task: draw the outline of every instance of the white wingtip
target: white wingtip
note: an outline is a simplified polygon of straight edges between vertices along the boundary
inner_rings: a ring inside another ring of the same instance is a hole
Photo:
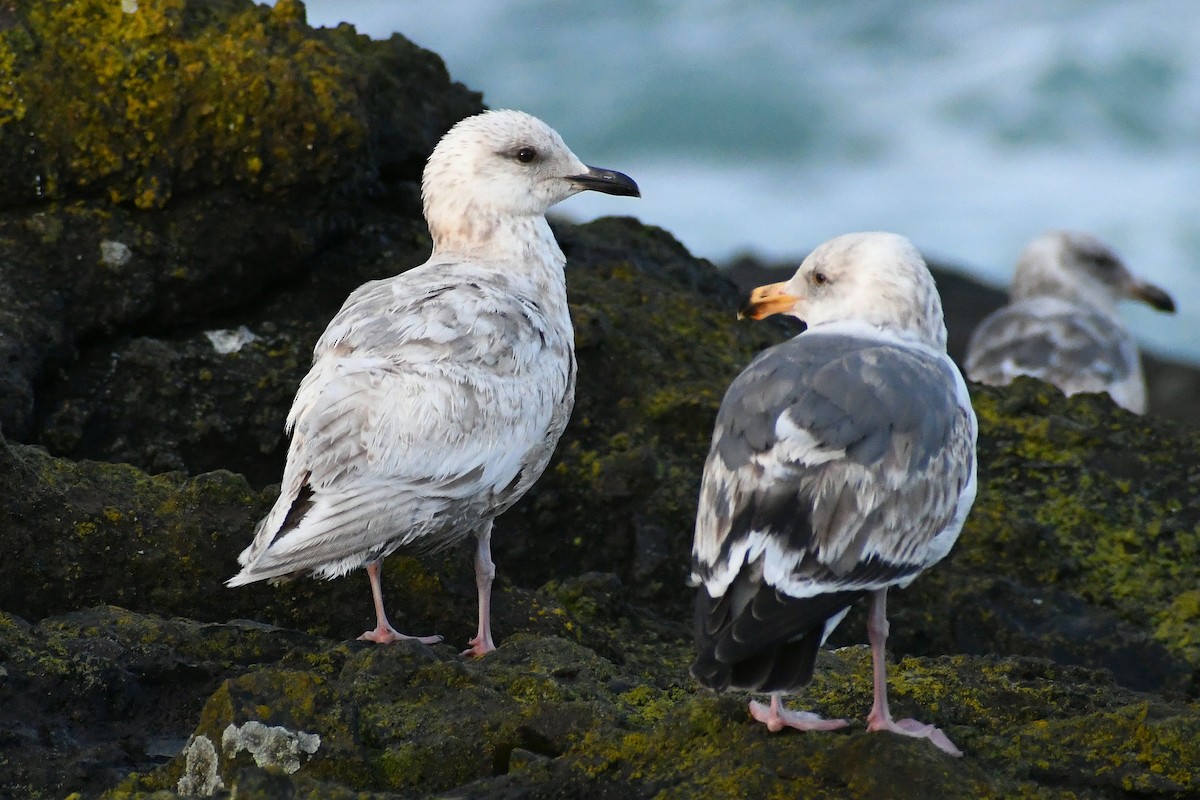
[[[226,587],[232,588],[256,582],[266,576],[258,577],[251,575],[245,570],[242,571],[225,582]]]

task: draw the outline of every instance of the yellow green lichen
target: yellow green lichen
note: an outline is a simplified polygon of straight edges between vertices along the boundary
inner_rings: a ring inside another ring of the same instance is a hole
[[[1150,631],[1168,649],[1200,668],[1200,654],[1194,644],[1200,636],[1200,616],[1181,614],[1173,610],[1200,579],[1195,556],[1200,545],[1200,520],[1192,510],[1200,501],[1196,481],[1187,475],[1187,466],[1163,462],[1163,453],[1200,450],[1200,442],[1191,432],[1160,447],[1155,443],[1163,435],[1132,414],[1117,422],[1103,421],[1098,399],[1075,398],[1052,405],[1052,391],[1023,380],[1009,390],[976,391],[973,400],[981,424],[980,492],[954,555],[956,563],[986,570],[1002,559],[1007,573],[1031,585],[1044,585],[1074,592],[1089,602],[1111,609],[1139,628],[1150,622]],[[1149,483],[1139,475],[1156,475]]]
[[[30,4],[21,22],[0,33],[0,125],[19,121],[30,126],[43,161],[38,165],[43,195],[54,199],[67,187],[103,186],[111,201],[146,208],[162,208],[176,191],[202,185],[224,175],[267,191],[313,180],[336,171],[345,152],[362,147],[366,135],[353,75],[345,73],[344,57],[329,40],[316,38],[306,29],[299,3],[281,2],[272,9],[249,4],[216,20],[202,4],[181,0],[143,0],[134,11],[125,11],[120,3],[97,0],[75,0],[61,3]],[[74,42],[70,48],[40,46],[40,42]]]
[[[1174,649],[1180,652],[1193,664],[1200,664],[1200,625],[1196,624],[1200,616],[1200,588],[1183,592],[1175,596],[1169,605],[1153,617],[1155,637],[1161,641],[1171,643]]]
[[[17,54],[6,41],[0,41],[0,131],[9,123],[22,120],[26,113],[25,102],[19,92],[15,78],[15,66],[17,62]]]

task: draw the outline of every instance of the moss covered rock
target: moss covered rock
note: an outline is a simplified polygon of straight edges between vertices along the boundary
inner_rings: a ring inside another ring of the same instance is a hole
[[[0,206],[104,194],[112,203],[162,209],[177,194],[233,183],[252,194],[269,194],[297,186],[325,185],[351,178],[373,180],[381,167],[418,175],[424,157],[450,121],[448,107],[470,108],[467,93],[453,90],[439,60],[396,37],[386,42],[371,41],[347,26],[317,32],[307,26],[302,2],[285,0],[268,7],[243,0],[142,0],[122,3],[76,0],[60,3],[11,3],[0,41],[0,128],[4,133],[0,162],[9,178],[0,192]],[[393,89],[383,104],[379,89]]]
[[[317,335],[355,285],[420,264],[429,249],[416,186],[424,157],[450,123],[481,108],[478,95],[450,81],[439,59],[399,37],[374,43],[350,29],[309,30],[300,3],[78,0],[65,3],[10,2],[0,32],[0,164],[10,177],[0,194],[0,593],[0,794],[27,797],[423,797],[1050,797],[1197,796],[1200,675],[1200,440],[1193,430],[1027,381],[1006,389],[971,388],[980,419],[980,498],[953,555],[893,600],[894,707],[943,726],[968,755],[951,761],[923,742],[861,732],[770,735],[747,719],[744,697],[705,694],[687,677],[691,591],[685,586],[697,487],[715,413],[727,384],[757,351],[796,332],[785,323],[736,323],[737,291],[711,264],[695,258],[666,232],[623,218],[554,226],[565,253],[580,369],[576,413],[548,470],[534,490],[496,524],[495,654],[465,663],[457,653],[473,632],[476,597],[468,547],[421,560],[395,555],[384,566],[389,613],[401,629],[446,634],[445,644],[374,647],[353,639],[374,618],[364,578],[224,588],[283,471],[283,421]],[[870,670],[861,611],[845,621],[810,690],[792,703],[860,720],[870,705]]]
[[[341,796],[346,790],[382,797],[468,796],[473,797],[988,797],[1112,797],[1130,793],[1169,797],[1193,797],[1200,756],[1200,709],[1193,703],[1141,695],[1118,687],[1103,673],[1060,667],[1046,660],[967,656],[904,660],[892,668],[893,707],[938,722],[967,752],[965,759],[951,759],[922,741],[865,732],[856,724],[842,733],[771,734],[748,718],[744,698],[699,692],[666,646],[651,648],[665,655],[655,684],[575,643],[559,638],[516,636],[488,658],[472,662],[411,642],[387,649],[357,644],[335,647],[309,667],[263,666],[226,681],[212,694],[183,752],[166,766],[133,776],[105,794],[108,799],[179,795],[203,786],[217,796]],[[813,686],[799,702],[827,714],[862,718],[870,705],[870,654],[860,645],[824,654]],[[626,640],[620,649],[630,656],[643,644]]]
[[[253,492],[239,474],[216,472],[189,478],[179,472],[150,476],[128,465],[58,459],[33,446],[8,445],[0,438],[0,529],[4,536],[5,558],[0,561],[0,609],[34,620],[100,604],[115,604],[142,612],[176,615],[209,622],[243,617],[327,636],[352,636],[371,626],[373,615],[366,579],[360,575],[337,581],[300,580],[279,588],[262,583],[230,591],[223,583],[237,571],[236,557],[273,499],[273,492]],[[462,645],[473,635],[476,593],[469,549],[465,547],[420,561],[400,555],[387,559],[385,577],[392,620],[403,629],[429,628]],[[498,636],[514,631],[571,634],[571,618],[556,604],[544,604],[529,592],[502,579],[497,585],[494,612]]]
[[[1027,378],[1003,389],[975,387],[971,397],[980,419],[980,487],[976,504],[951,559],[913,585],[909,593],[923,615],[921,630],[936,631],[939,618],[957,630],[938,646],[973,652],[993,652],[1000,641],[1008,652],[1023,652],[1112,669],[1128,685],[1200,692],[1200,658],[1196,646],[1200,617],[1193,613],[1200,564],[1200,432],[1156,417],[1139,417],[1116,407],[1105,395],[1065,397],[1052,387]]]
[[[62,797],[70,791],[85,791],[94,796],[132,769],[151,770],[179,753],[208,697],[228,678],[262,663],[304,663],[298,653],[323,647],[303,634],[251,622],[214,625],[135,614],[117,607],[103,606],[43,620],[36,626],[10,614],[0,614],[0,703],[0,791],[11,797]]]
[[[442,133],[455,121],[481,108],[479,95],[451,82],[440,59],[398,36],[375,42],[348,27],[317,31],[305,25],[303,4],[290,0],[268,7],[245,0],[143,0],[131,3],[74,0],[61,3],[16,2],[6,6],[0,38],[0,169],[7,178],[0,190],[0,292],[7,300],[0,314],[0,424],[8,436],[29,441],[35,426],[35,392],[45,372],[70,362],[78,349],[122,331],[159,332],[200,324],[253,301],[277,282],[303,275],[323,250],[356,228],[366,205],[383,203],[411,209],[424,159]]]

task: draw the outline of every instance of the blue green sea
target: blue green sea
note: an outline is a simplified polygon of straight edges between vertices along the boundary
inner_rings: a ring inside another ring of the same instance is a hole
[[[558,207],[563,214],[582,220],[605,214],[630,214],[669,230],[694,252],[720,263],[745,252],[772,260],[797,258],[828,237],[853,230],[884,229],[907,234],[929,257],[951,262],[992,285],[1005,285],[1020,246],[1049,227],[1089,230],[1111,244],[1134,272],[1172,291],[1181,311],[1172,317],[1129,305],[1123,315],[1147,349],[1200,363],[1200,3],[1182,0],[1014,0],[990,3],[926,0],[784,2],[780,0],[607,0],[308,0],[309,23],[330,26],[346,20],[376,39],[398,33],[443,56],[452,77],[483,93],[489,107],[518,107],[548,120],[585,161],[631,173],[644,188],[642,201],[580,196]]]

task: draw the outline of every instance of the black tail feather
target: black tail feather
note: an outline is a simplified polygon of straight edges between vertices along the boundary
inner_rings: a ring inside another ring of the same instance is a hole
[[[790,597],[762,584],[751,585],[748,578],[740,575],[720,598],[712,598],[703,586],[697,592],[694,615],[697,655],[691,669],[693,676],[703,685],[715,690],[736,689],[758,692],[787,692],[797,690],[811,681],[817,653],[828,622],[867,593],[862,591],[835,592],[804,598]],[[732,598],[748,596],[737,609]]]

